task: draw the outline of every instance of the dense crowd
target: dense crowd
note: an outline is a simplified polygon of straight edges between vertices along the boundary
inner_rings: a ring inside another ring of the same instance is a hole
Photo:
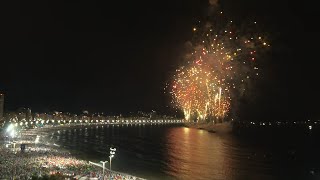
[[[71,176],[77,174],[88,174],[92,171],[99,171],[94,167],[93,167],[86,162],[75,158],[70,155],[70,153],[50,148],[45,146],[41,147],[33,147],[27,148],[24,153],[18,150],[20,149],[6,148],[2,145],[0,148],[0,179],[8,179],[14,177],[18,179],[27,179],[27,177],[38,176],[52,172],[58,172],[67,175]]]
[[[18,144],[14,147],[8,148],[4,144],[4,142],[0,142],[0,179],[31,179],[32,176],[39,176],[57,174],[72,178],[76,176],[83,179],[96,178],[100,180],[106,179],[121,180],[131,180],[140,179],[133,176],[118,172],[113,171],[105,170],[105,176],[103,179],[102,169],[99,167],[91,165],[86,161],[77,159],[70,154],[69,152],[62,149],[58,146],[47,144],[40,143],[36,144],[34,142],[34,138],[29,135],[24,134],[24,139],[20,139]],[[24,151],[21,151],[20,146],[21,142],[26,143],[26,147]],[[32,136],[34,135],[32,132]]]
[[[0,148],[0,179],[10,179],[13,177],[15,177],[19,179],[26,179],[23,177],[29,177],[33,175],[39,173],[37,172],[39,168],[35,168],[37,163],[35,162],[35,158],[27,157],[29,156],[24,156],[22,157],[20,153],[16,153],[16,154],[7,149],[2,146]]]
[[[120,173],[112,172],[108,171],[105,176],[105,179],[103,180],[137,180],[141,178],[137,178],[133,176]]]

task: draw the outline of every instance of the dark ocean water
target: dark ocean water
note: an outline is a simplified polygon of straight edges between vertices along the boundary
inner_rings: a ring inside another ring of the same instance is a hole
[[[158,125],[142,125],[124,126],[110,125],[108,126],[96,126],[67,129],[54,132],[53,138],[57,143],[70,150],[80,158],[98,162],[102,160],[109,160],[109,148],[112,146],[117,148],[115,158],[112,159],[112,169],[118,171],[124,172],[149,179],[210,179],[243,180],[290,179],[320,179],[320,137],[316,129],[312,130],[302,129],[280,129],[274,128],[253,130],[249,133],[246,132],[238,134],[230,133],[210,133],[204,130],[192,129],[178,126]]]

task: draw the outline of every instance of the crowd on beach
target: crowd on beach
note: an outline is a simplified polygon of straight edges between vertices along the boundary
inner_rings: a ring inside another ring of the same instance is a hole
[[[50,148],[45,146],[41,147],[29,147],[23,152],[16,148],[6,148],[2,145],[0,148],[0,179],[11,179],[13,176],[17,179],[26,179],[33,176],[39,176],[53,172],[58,172],[66,176],[72,176],[76,174],[90,174],[91,171],[99,171],[95,168],[90,165],[85,161],[77,159],[71,156],[68,152]]]
[[[33,131],[28,135],[24,134],[19,144],[14,147],[9,148],[5,146],[5,141],[1,142],[0,147],[0,179],[30,179],[35,176],[37,177],[47,175],[53,175],[58,174],[71,179],[90,179],[90,178],[102,180],[106,179],[121,180],[127,180],[142,179],[129,175],[113,171],[106,169],[104,179],[103,176],[102,168],[91,165],[88,161],[80,160],[72,156],[69,152],[51,144],[45,143],[34,143],[34,137],[30,137],[35,135]],[[22,151],[20,147],[21,142],[26,143],[26,148]]]

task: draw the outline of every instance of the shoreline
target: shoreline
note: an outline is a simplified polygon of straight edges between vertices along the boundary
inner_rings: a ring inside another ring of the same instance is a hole
[[[232,123],[230,122],[225,122],[221,123],[217,123],[215,124],[209,123],[185,123],[184,126],[190,128],[203,130],[207,131],[211,133],[230,133],[232,130]]]
[[[52,175],[68,178],[72,178],[74,175],[81,174],[86,174],[92,171],[97,172],[100,170],[94,167],[90,167],[86,161],[75,158],[70,152],[63,148],[50,144],[40,141],[37,143],[34,138],[40,134],[34,129],[27,130],[21,131],[21,138],[10,141],[10,143],[5,140],[3,142],[11,146],[6,146],[3,144],[1,144],[0,151],[1,157],[1,161],[7,163],[1,163],[0,173],[0,177],[4,179],[13,179],[11,178],[23,179],[35,177],[51,176]],[[25,143],[25,150],[21,152],[20,145]]]
[[[10,143],[10,147],[5,145],[6,141],[4,137],[1,138],[0,142],[2,142],[0,146],[0,161],[5,163],[0,163],[0,179],[16,178],[21,179],[30,178],[34,176],[47,176],[56,175],[72,179],[76,176],[84,178],[93,178],[102,179],[102,168],[90,164],[89,161],[84,158],[74,156],[75,153],[71,153],[72,151],[60,146],[56,144],[49,138],[50,134],[54,131],[73,128],[83,127],[100,126],[97,124],[90,124],[92,125],[84,124],[77,124],[79,125],[57,126],[49,126],[40,128],[24,129],[20,131],[20,138],[14,139],[15,143]],[[145,179],[121,172],[111,171],[106,167],[105,179],[110,177],[122,179],[133,179],[142,180]],[[20,144],[25,144],[26,146],[25,151],[21,153]],[[39,136],[39,142],[35,142],[36,137]],[[4,131],[0,132],[4,134]]]

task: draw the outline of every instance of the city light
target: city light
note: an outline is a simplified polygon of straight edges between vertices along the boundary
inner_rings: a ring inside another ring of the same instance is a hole
[[[15,135],[15,130],[13,128],[10,132],[10,135],[13,139]]]
[[[115,156],[116,148],[114,148],[110,147],[110,157],[109,155],[110,161],[110,169],[111,171],[111,166],[112,158]]]
[[[13,130],[14,128],[14,126],[15,125],[11,124],[7,127],[7,130],[5,131],[9,132]]]

